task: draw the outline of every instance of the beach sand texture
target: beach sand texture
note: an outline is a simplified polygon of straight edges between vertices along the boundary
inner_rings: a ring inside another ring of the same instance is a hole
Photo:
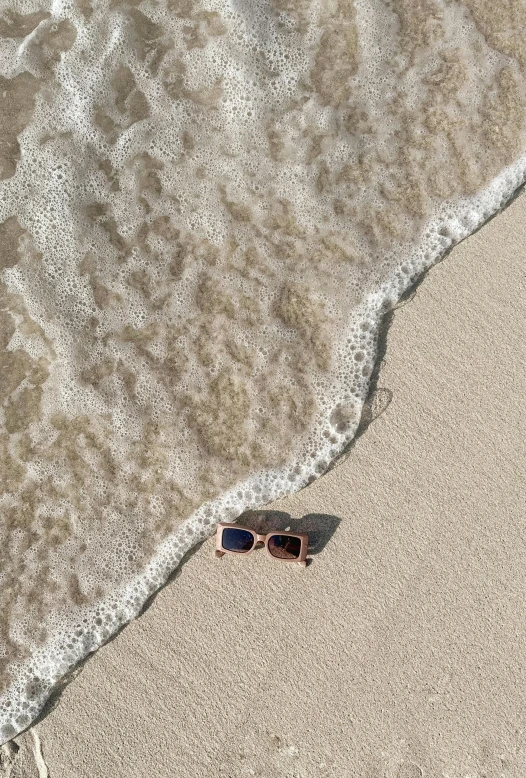
[[[411,301],[394,311],[377,383],[372,421],[342,463],[306,489],[271,506],[273,510],[309,519],[329,532],[319,539],[323,547],[306,570],[274,563],[262,552],[245,559],[213,558],[213,539],[204,542],[142,615],[92,657],[37,728],[50,777],[71,778],[250,778],[523,778],[526,772],[525,681],[526,624],[523,603],[526,586],[524,492],[526,452],[526,341],[523,334],[526,311],[526,196],[519,196],[510,207],[458,247],[429,273]],[[34,761],[34,739],[29,731],[15,741],[20,751],[13,757],[11,778],[41,778]]]

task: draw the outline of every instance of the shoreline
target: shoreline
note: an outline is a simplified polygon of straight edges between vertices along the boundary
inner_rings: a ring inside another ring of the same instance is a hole
[[[48,772],[67,778],[104,775],[171,778],[263,775],[267,778],[356,774],[403,778],[440,774],[452,776],[499,770],[511,778],[522,778],[525,736],[516,734],[525,689],[520,682],[525,632],[519,599],[526,583],[520,475],[526,437],[520,402],[526,391],[526,347],[514,323],[526,319],[526,286],[522,259],[526,230],[526,197],[519,195],[509,206],[454,249],[428,272],[410,302],[395,308],[376,390],[389,390],[393,399],[354,442],[343,459],[307,488],[268,507],[296,516],[324,514],[339,520],[336,531],[305,572],[274,564],[264,553],[229,562],[213,560],[213,538],[201,545],[140,617],[94,654],[37,727]],[[36,771],[30,731],[14,740],[20,747],[15,763],[29,777]]]
[[[28,676],[39,678],[42,689],[39,696],[28,699],[25,713],[26,723],[14,727],[11,722],[0,727],[3,743],[6,737],[15,737],[46,713],[49,701],[66,685],[77,667],[117,635],[129,623],[140,616],[159,590],[164,587],[194,548],[209,536],[203,518],[218,511],[224,520],[234,520],[240,515],[241,505],[235,495],[259,482],[261,474],[236,484],[214,501],[202,505],[187,519],[182,521],[175,532],[163,541],[143,572],[127,582],[107,598],[112,604],[116,597],[122,606],[115,615],[105,601],[98,601],[84,612],[75,613],[69,631],[71,635],[82,628],[81,620],[90,618],[92,609],[107,608],[106,614],[111,619],[100,629],[91,624],[84,632],[82,644],[70,648],[51,679],[49,656],[60,656],[60,650],[52,648],[63,643],[63,635],[54,638],[38,661],[33,655],[23,668]],[[371,347],[375,352],[372,375],[368,383],[368,395],[362,399],[363,409],[358,423],[353,423],[343,434],[333,433],[342,447],[340,453],[331,459],[329,441],[320,437],[317,458],[310,464],[295,460],[279,473],[278,483],[267,487],[266,501],[272,496],[272,502],[289,498],[283,485],[292,481],[299,465],[312,471],[300,479],[299,492],[331,470],[354,444],[370,411],[368,404],[386,344],[386,335],[389,325],[386,321],[403,302],[406,295],[412,297],[431,269],[448,257],[455,247],[475,234],[511,204],[523,192],[526,185],[526,157],[522,156],[518,161],[501,172],[486,189],[471,200],[471,212],[462,212],[462,218],[447,216],[447,208],[435,216],[428,226],[428,233],[437,239],[441,236],[444,243],[436,258],[430,261],[427,253],[421,267],[412,276],[404,271],[404,280],[398,279],[398,291],[393,277],[379,284],[353,312],[347,327],[350,332],[353,319],[358,325],[368,312],[377,323]],[[480,215],[499,192],[501,207],[489,216]],[[320,475],[315,474],[320,461],[330,464]],[[15,699],[21,694],[5,694],[1,701]],[[415,257],[412,253],[404,264],[415,266]],[[264,472],[265,478],[275,471],[269,470]],[[21,686],[18,677],[13,687]],[[474,223],[478,225],[467,235]],[[502,195],[503,181],[507,184]],[[387,308],[391,296],[392,307]],[[244,510],[262,510],[255,507]]]

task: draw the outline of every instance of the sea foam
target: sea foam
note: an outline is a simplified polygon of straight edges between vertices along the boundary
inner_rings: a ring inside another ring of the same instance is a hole
[[[133,618],[192,546],[209,535],[217,524],[304,486],[324,472],[355,435],[372,372],[380,319],[427,268],[500,209],[526,179],[525,46],[526,4],[511,0],[496,6],[488,0],[142,0],[72,0],[0,3],[0,742],[6,741],[34,720],[54,686],[80,660]]]

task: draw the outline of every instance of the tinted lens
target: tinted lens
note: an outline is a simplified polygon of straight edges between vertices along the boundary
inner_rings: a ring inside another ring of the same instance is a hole
[[[268,549],[272,556],[283,559],[298,559],[300,555],[301,545],[301,538],[284,535],[273,535],[269,538],[268,545]]]
[[[243,553],[250,551],[254,544],[254,536],[249,532],[245,530],[236,528],[224,528],[222,536],[222,546],[225,550]]]

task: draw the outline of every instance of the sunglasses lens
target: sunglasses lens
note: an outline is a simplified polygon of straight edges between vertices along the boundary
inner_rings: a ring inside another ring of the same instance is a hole
[[[299,559],[301,548],[301,539],[297,537],[282,535],[273,535],[269,538],[268,545],[268,549],[271,555],[277,558],[284,559]]]
[[[254,536],[249,532],[245,530],[236,528],[224,528],[222,536],[222,545],[225,550],[241,553],[245,553],[251,550],[254,544]]]

